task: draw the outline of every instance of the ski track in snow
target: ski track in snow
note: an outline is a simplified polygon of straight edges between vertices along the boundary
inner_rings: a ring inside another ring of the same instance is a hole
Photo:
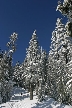
[[[25,90],[23,88],[15,87],[13,90],[11,100],[8,102],[1,104],[0,103],[0,108],[72,108],[72,106],[64,105],[57,103],[59,102],[54,101],[54,99],[46,97],[46,101],[41,102],[37,102],[37,96],[35,96],[35,91],[34,94],[33,100],[30,100],[29,97],[29,93]],[[21,94],[22,92],[22,96]]]

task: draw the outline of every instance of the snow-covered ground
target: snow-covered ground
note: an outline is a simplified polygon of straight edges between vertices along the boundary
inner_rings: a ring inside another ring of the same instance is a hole
[[[55,99],[49,98],[46,96],[46,101],[40,102],[38,104],[37,100],[37,96],[36,96],[34,91],[34,95],[33,100],[30,100],[29,97],[29,93],[25,90],[23,88],[15,87],[13,90],[11,100],[8,102],[1,104],[0,103],[0,108],[72,108],[72,106],[64,105],[60,104],[55,101],[53,100]],[[22,96],[21,94],[22,92]]]

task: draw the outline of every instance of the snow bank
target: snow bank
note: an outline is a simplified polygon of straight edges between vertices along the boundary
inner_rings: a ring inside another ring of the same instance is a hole
[[[8,102],[1,104],[0,103],[0,108],[72,108],[72,106],[64,105],[63,103],[63,105],[55,101],[53,101],[55,100],[46,96],[46,98],[45,96],[46,101],[40,102],[37,101],[37,96],[36,96],[34,91],[34,95],[33,100],[30,100],[29,97],[29,93],[22,88],[16,87],[13,89],[11,100]],[[22,92],[22,96],[21,94]]]

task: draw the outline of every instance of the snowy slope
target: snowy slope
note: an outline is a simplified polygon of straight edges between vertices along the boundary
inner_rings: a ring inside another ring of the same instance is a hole
[[[34,91],[34,96],[33,100],[30,100],[29,97],[29,93],[22,88],[16,87],[13,89],[11,100],[10,101],[3,104],[0,104],[0,108],[72,108],[72,106],[62,105],[58,103],[55,101],[53,100],[55,99],[49,98],[46,96],[46,101],[40,102],[38,104],[37,100],[37,96],[35,96],[35,92]],[[22,91],[22,96],[21,94]]]

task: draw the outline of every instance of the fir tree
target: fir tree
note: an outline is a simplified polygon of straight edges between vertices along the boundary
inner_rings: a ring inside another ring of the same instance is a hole
[[[59,0],[58,4],[57,9],[58,10],[62,13],[62,15],[67,17],[68,19],[68,20],[65,26],[66,30],[65,36],[67,40],[67,42],[65,41],[66,44],[62,47],[66,50],[64,54],[66,57],[68,62],[65,63],[68,63],[66,66],[68,66],[69,63],[70,60],[71,62],[72,58],[72,0],[64,0],[62,4]],[[72,96],[70,94],[71,91],[72,93],[72,88],[70,88],[70,93],[69,91],[68,93],[67,100],[64,101],[68,102],[66,101],[70,102],[68,103],[72,105],[72,101],[71,103],[72,99]],[[70,70],[67,71],[69,74],[65,73],[68,75],[67,77],[67,81],[66,82],[72,81],[71,80],[69,73],[70,75],[69,71],[70,73]],[[67,85],[66,87],[68,88]],[[67,83],[67,84],[68,84],[69,83]]]
[[[12,58],[13,54],[16,50],[16,41],[18,38],[18,34],[17,34],[14,32],[10,37],[10,42],[7,43],[7,45],[8,49],[6,54],[9,60],[8,61],[9,68],[8,73],[9,76],[8,76],[10,79],[13,73],[11,72],[13,72],[12,69]]]
[[[48,88],[50,93],[48,94],[51,94],[53,98],[56,98],[57,100],[57,90],[56,92],[57,86],[57,82],[58,76],[57,72],[59,71],[58,64],[58,62],[60,58],[60,53],[59,52],[62,46],[64,40],[65,28],[63,23],[62,25],[61,19],[58,18],[56,23],[56,27],[54,31],[52,32],[52,36],[51,41],[52,39],[51,45],[50,49],[51,47],[51,49],[49,53],[48,60],[48,81],[49,87]]]
[[[32,36],[32,38],[29,43],[30,45],[28,49],[27,48],[27,53],[26,57],[27,61],[27,65],[26,72],[27,70],[26,82],[29,87],[30,95],[30,100],[34,99],[33,98],[33,91],[35,87],[36,82],[38,78],[38,64],[40,57],[40,52],[37,38],[36,32],[35,30]]]
[[[12,36],[11,34],[10,40],[11,41],[7,43],[7,45],[9,48],[10,49],[0,52],[0,74],[1,72],[0,77],[1,89],[0,93],[1,91],[2,102],[6,102],[9,98],[10,100],[10,93],[12,89],[10,82],[9,84],[10,80],[12,80],[12,76],[11,78],[12,72],[12,55],[15,50],[15,42],[17,38],[17,34],[15,33],[14,32]]]
[[[68,99],[67,98],[67,103],[72,105],[72,60],[66,65],[67,69],[67,77],[66,86],[66,90],[68,94],[69,97],[67,97]]]
[[[13,75],[15,83],[16,81],[17,86],[19,86],[19,82],[20,78],[19,79],[20,71],[20,65],[19,60],[14,67],[13,71],[14,69]]]
[[[27,70],[28,62],[27,64],[27,59],[26,57],[23,63],[23,70],[22,77],[24,88],[26,88],[27,90],[28,86],[28,85],[25,79],[26,79],[27,74]]]
[[[39,81],[38,79],[39,83],[38,87],[39,85],[38,90],[38,100],[41,101],[45,99],[44,95],[45,97],[45,85],[47,81],[47,54],[45,50],[44,49],[43,51],[41,47],[41,53],[40,63],[39,70],[40,68],[39,75]]]

